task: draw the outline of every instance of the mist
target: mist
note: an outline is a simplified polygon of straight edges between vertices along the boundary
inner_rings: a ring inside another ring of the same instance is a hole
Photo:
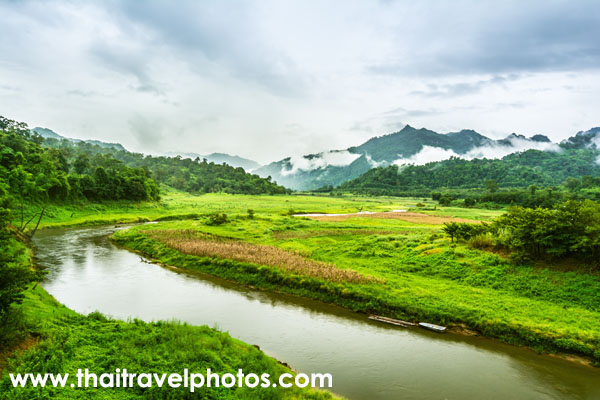
[[[425,146],[416,154],[407,158],[401,158],[394,161],[393,164],[398,165],[404,165],[408,164],[419,165],[423,165],[431,162],[442,161],[454,157],[470,160],[476,158],[499,159],[514,153],[533,149],[543,151],[561,151],[560,146],[551,142],[540,142],[513,136],[507,138],[511,145],[506,145],[492,142],[488,145],[477,147],[464,154],[460,154],[453,151],[453,150],[430,146]]]

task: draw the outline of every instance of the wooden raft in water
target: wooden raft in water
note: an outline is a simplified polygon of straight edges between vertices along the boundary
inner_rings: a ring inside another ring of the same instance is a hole
[[[369,317],[368,318],[372,320],[390,324],[398,326],[407,327],[413,327],[418,325],[415,323],[410,322],[401,320],[394,319],[386,317],[374,315],[369,315]]]

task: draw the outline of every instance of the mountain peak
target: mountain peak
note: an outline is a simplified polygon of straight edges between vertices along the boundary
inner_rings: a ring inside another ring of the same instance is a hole
[[[551,141],[547,136],[539,134],[537,134],[530,137],[530,140],[538,142],[541,142],[550,143]]]

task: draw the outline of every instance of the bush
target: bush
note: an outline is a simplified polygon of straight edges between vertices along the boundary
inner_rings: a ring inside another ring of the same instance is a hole
[[[591,263],[596,267],[600,266],[600,204],[589,200],[581,202],[572,200],[561,204],[553,210],[541,208],[534,209],[521,207],[513,207],[505,214],[497,218],[493,224],[493,228],[502,239],[501,243],[514,252],[514,256],[520,259],[533,259],[573,257]]]
[[[439,200],[439,204],[443,206],[449,206],[451,203],[453,199],[449,196],[443,195],[445,196],[440,197]]]
[[[3,248],[0,252],[0,325],[4,324],[9,316],[12,303],[17,304],[21,302],[23,298],[23,291],[33,282],[41,279],[41,273],[30,268],[28,259],[25,253],[25,247],[22,243],[18,241],[9,233],[8,229],[5,228],[0,230],[0,239]]]
[[[478,249],[489,249],[495,247],[495,241],[493,235],[489,232],[481,233],[474,236],[467,240],[467,244],[471,247]]]
[[[221,225],[229,221],[228,220],[227,214],[223,213],[222,214],[216,213],[209,215],[206,225],[214,226],[217,225]]]

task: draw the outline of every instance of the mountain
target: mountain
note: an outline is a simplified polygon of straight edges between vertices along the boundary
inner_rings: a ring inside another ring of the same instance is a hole
[[[531,149],[506,155],[498,159],[480,158],[469,159],[455,158],[427,163],[423,165],[392,165],[371,169],[360,176],[339,185],[339,189],[356,193],[376,195],[397,195],[418,191],[423,193],[430,189],[451,188],[483,188],[488,180],[495,180],[500,186],[522,188],[537,185],[548,187],[560,185],[571,177],[579,179],[585,176],[600,176],[600,126],[586,131],[581,131],[555,146],[546,136],[538,135],[528,138],[514,134],[495,142],[505,145],[528,141],[543,143],[549,151]]]
[[[600,149],[600,127],[596,127],[586,131],[582,131],[578,132],[575,136],[569,138],[561,142],[561,147],[568,148],[576,148],[580,149],[585,148],[593,148]]]
[[[51,138],[59,140],[65,139],[64,137],[60,135],[48,128],[37,127],[32,129],[32,131],[36,133],[45,138]]]
[[[47,139],[66,140],[76,143],[79,142],[83,142],[88,143],[93,145],[97,145],[104,148],[108,148],[121,151],[127,151],[121,144],[117,143],[110,143],[97,140],[86,140],[67,138],[57,133],[50,129],[40,127],[36,127],[30,130]]]
[[[185,158],[190,158],[192,159],[199,158],[200,160],[207,159],[208,162],[212,162],[216,164],[221,164],[225,163],[236,168],[240,167],[247,171],[251,171],[261,166],[255,161],[237,156],[223,153],[214,153],[207,155],[202,155],[195,153],[190,153],[170,152],[164,154],[170,157],[174,157],[179,155]],[[122,151],[127,151],[120,143],[110,143],[97,140],[86,140],[67,138],[47,128],[37,127],[30,130],[47,139],[64,140],[68,140],[75,143],[80,142],[88,143],[93,145],[97,145],[104,148]]]
[[[387,135],[375,137],[358,146],[299,157],[289,157],[259,168],[253,172],[264,177],[270,176],[278,183],[297,190],[311,190],[330,185],[335,186],[359,176],[372,168],[394,164],[422,164],[433,161],[438,161],[452,157],[473,158],[500,158],[505,155],[531,148],[541,150],[557,150],[558,146],[543,135],[536,135],[529,138],[514,133],[501,140],[491,139],[473,130],[464,130],[444,134],[423,128],[418,129],[407,125],[400,131]]]
[[[189,158],[194,159],[198,158],[201,160],[205,159],[209,162],[212,162],[216,164],[222,164],[224,163],[234,167],[240,167],[249,172],[250,172],[260,167],[260,164],[256,161],[237,156],[238,155],[231,155],[224,153],[212,153],[207,155],[203,155],[196,153],[168,152],[167,155],[172,156],[180,155],[180,156]]]
[[[442,188],[463,189],[484,188],[488,180],[493,180],[503,187],[524,188],[534,185],[549,187],[560,185],[569,178],[581,178],[585,176],[600,176],[599,151],[590,148],[574,149],[552,152],[536,150],[529,150],[508,155],[500,159],[475,159],[469,160],[456,158],[428,163],[424,165],[411,165],[403,166],[393,165],[372,169],[352,180],[343,183],[337,188],[355,193],[375,195],[405,195],[411,192],[425,193],[429,190],[438,190]]]
[[[482,135],[472,130],[462,130],[459,132],[454,132],[442,134],[424,128],[416,129],[408,125],[401,130],[401,131],[387,135],[373,138],[358,147],[352,147],[347,150],[354,153],[368,154],[374,160],[378,162],[392,162],[400,158],[404,158],[412,156],[422,150],[424,146],[429,146],[453,151],[458,154],[463,154],[472,149],[487,144],[491,144],[493,141]]]

